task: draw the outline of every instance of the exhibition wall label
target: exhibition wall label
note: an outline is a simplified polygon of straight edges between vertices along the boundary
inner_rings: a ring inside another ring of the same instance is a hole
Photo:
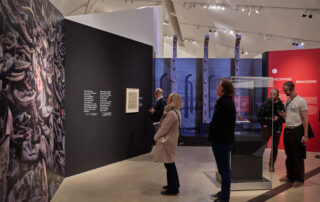
[[[112,115],[111,108],[111,102],[112,104],[111,97],[111,91],[105,90],[96,91],[92,90],[84,90],[83,95],[83,112],[85,116],[94,116],[109,117]]]

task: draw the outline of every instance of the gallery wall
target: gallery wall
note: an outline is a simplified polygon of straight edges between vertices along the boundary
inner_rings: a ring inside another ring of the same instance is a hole
[[[49,201],[58,188],[65,173],[65,152],[64,109],[63,105],[65,80],[64,69],[64,57],[65,53],[64,46],[63,17],[55,7],[47,0],[20,1],[16,0],[2,0],[0,4],[0,130],[0,202],[9,201]]]
[[[319,86],[320,80],[320,67],[319,63],[320,53],[320,49],[306,49],[304,50],[276,51],[269,52],[264,55],[265,59],[267,63],[269,76],[274,77],[274,87],[280,90],[280,97],[284,102],[289,98],[285,95],[282,90],[282,85],[287,81],[293,81],[296,85],[296,90],[297,94],[304,98],[308,104],[308,119],[311,126],[316,137],[307,142],[307,151],[320,152],[320,90]],[[282,137],[279,148],[283,149],[283,140]]]
[[[153,6],[139,9],[125,10],[110,12],[90,14],[71,16],[66,16],[66,19],[111,33],[146,44],[153,46],[157,57],[163,57],[163,6]]]
[[[65,21],[66,39],[66,81],[66,121],[66,170],[68,176],[76,174],[96,168],[118,161],[149,152],[151,150],[152,136],[152,126],[148,110],[152,105],[153,94],[152,81],[153,49],[151,46],[109,33],[84,25],[68,20]],[[126,92],[126,88],[138,88],[140,91],[140,102],[139,113],[135,113],[129,114],[125,113]]]

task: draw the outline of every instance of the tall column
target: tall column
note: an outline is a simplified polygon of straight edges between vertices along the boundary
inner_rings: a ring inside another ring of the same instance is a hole
[[[173,37],[173,55],[171,67],[171,88],[172,92],[177,92],[177,37],[176,33]]]
[[[240,46],[241,38],[241,34],[237,34],[236,36],[235,51],[235,72],[233,76],[239,76],[240,62],[239,64],[240,54]]]
[[[209,107],[210,103],[209,102],[209,83],[208,79],[209,75],[208,68],[208,47],[210,36],[209,34],[206,34],[204,44],[204,56],[202,66],[203,88],[203,123],[208,123],[210,122]]]

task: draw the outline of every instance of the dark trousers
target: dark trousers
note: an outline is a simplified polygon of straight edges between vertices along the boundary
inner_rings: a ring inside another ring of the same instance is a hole
[[[273,131],[273,137],[272,139],[273,143],[272,150],[270,156],[269,165],[270,167],[273,166],[276,161],[278,153],[278,148],[280,140],[281,132],[282,131]],[[269,128],[267,127],[262,129],[262,140],[266,147],[269,140],[272,135],[272,130]],[[271,166],[271,162],[273,163]]]
[[[230,197],[231,178],[230,161],[230,153],[232,148],[232,144],[221,144],[217,145],[213,145],[212,148],[214,156],[216,160],[218,171],[221,176],[221,193],[219,197],[220,199],[224,200],[229,201]]]
[[[304,171],[305,173],[304,164],[304,159],[300,149],[301,144],[297,139],[295,135],[293,130],[285,128],[284,133],[284,142],[285,152],[287,157],[286,160],[286,164],[287,176],[290,180],[303,182],[304,180]]]
[[[179,184],[179,179],[175,163],[174,162],[172,163],[164,163],[164,165],[167,171],[167,180],[168,192],[175,193],[179,192],[180,182]]]

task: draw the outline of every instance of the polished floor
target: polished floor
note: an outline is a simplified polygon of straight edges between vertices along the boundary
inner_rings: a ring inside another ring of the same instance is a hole
[[[181,187],[179,196],[162,196],[160,193],[162,185],[166,184],[165,170],[162,164],[154,163],[152,157],[152,153],[147,154],[99,168],[94,170],[70,177],[66,178],[63,182],[52,201],[55,202],[158,202],[205,202],[213,201],[208,197],[219,190],[217,183],[213,182],[207,177],[206,173],[216,171],[216,167],[213,155],[210,147],[179,147],[177,153],[176,163],[179,174]],[[306,181],[304,186],[299,188],[291,188],[266,201],[275,202],[293,202],[297,201],[316,202],[320,201],[320,174],[317,174]],[[280,176],[285,175],[285,169],[284,164],[285,156],[284,151],[279,151],[279,156],[275,166],[276,172],[272,177],[265,166],[264,176],[273,180],[273,189],[281,184],[278,180]],[[240,202],[247,201],[266,192],[268,190],[261,190],[257,191],[231,191],[231,202]],[[314,169],[320,167],[320,159],[314,158],[315,153],[308,153],[306,161],[306,172]],[[267,160],[270,151],[266,151],[264,160]]]

